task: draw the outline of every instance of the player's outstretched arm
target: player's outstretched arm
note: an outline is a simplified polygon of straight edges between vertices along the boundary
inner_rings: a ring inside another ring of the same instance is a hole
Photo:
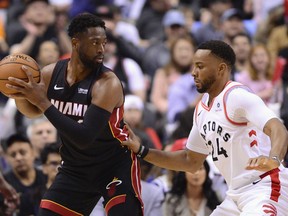
[[[145,160],[155,165],[166,169],[179,171],[196,172],[200,168],[207,156],[206,155],[191,151],[189,149],[181,150],[173,152],[168,152],[155,149],[148,149],[141,145],[139,137],[136,136],[130,127],[127,124],[126,126],[129,132],[129,136],[128,140],[124,141],[122,145],[126,146],[135,153],[139,157],[144,156],[144,160]]]
[[[285,156],[286,152],[287,152],[288,140],[288,133],[285,127],[280,120],[276,118],[272,118],[265,124],[264,131],[270,138],[271,140],[271,150],[269,156],[270,157],[265,156],[261,156],[256,158],[251,158],[248,162],[246,169],[253,169],[266,172],[273,169],[278,167]]]

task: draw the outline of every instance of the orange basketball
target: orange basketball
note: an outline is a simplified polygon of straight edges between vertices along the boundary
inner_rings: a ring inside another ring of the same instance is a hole
[[[12,94],[16,92],[13,90],[8,89],[5,85],[10,82],[8,81],[8,77],[13,77],[24,80],[24,81],[28,81],[28,78],[26,74],[21,68],[24,64],[32,74],[35,81],[38,82],[40,81],[40,70],[39,66],[35,60],[31,57],[29,55],[18,53],[20,54],[12,54],[5,57],[0,61],[0,91],[4,93],[5,94]]]

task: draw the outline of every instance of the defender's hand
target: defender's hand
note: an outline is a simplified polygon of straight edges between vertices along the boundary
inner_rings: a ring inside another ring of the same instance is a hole
[[[256,158],[250,158],[246,167],[247,170],[256,170],[266,172],[276,168],[280,166],[279,162],[276,160],[269,157],[264,156],[260,156]]]
[[[121,145],[124,146],[126,146],[135,153],[138,153],[141,143],[140,142],[140,138],[136,135],[134,133],[130,127],[126,123],[125,127],[128,129],[129,135],[128,139],[125,141],[123,141]]]

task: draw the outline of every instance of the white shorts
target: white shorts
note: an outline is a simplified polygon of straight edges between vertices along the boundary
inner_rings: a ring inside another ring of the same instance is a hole
[[[213,212],[210,216],[288,216],[288,169],[281,165],[279,168],[270,171],[262,175],[259,181],[256,181],[242,188],[235,190],[231,193],[227,192],[227,195],[225,199]]]

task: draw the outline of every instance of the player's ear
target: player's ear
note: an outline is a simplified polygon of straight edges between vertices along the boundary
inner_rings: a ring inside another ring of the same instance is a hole
[[[77,48],[77,45],[79,40],[76,38],[72,38],[71,40],[72,44],[72,48]]]
[[[227,64],[223,62],[221,62],[218,66],[218,74],[222,76],[223,76],[228,69],[227,66]]]

